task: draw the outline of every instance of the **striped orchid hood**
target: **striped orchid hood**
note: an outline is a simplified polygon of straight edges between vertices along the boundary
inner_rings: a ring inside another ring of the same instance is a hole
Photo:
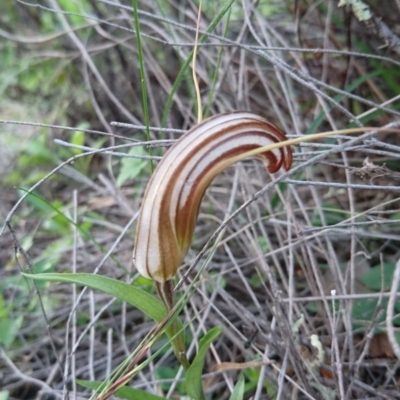
[[[141,274],[158,282],[166,282],[174,276],[190,246],[201,202],[206,190],[214,178],[226,168],[241,159],[240,155],[257,148],[286,140],[285,134],[264,118],[248,112],[231,112],[213,116],[196,125],[175,142],[158,165],[146,188],[137,227],[136,238],[133,256],[136,267]],[[270,173],[276,173],[282,166],[287,171],[292,165],[292,152],[289,146],[270,151],[254,156],[262,161]]]

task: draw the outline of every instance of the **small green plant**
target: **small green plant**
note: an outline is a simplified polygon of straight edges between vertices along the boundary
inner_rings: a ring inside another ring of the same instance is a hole
[[[10,312],[12,307],[11,305],[6,306],[3,296],[0,295],[0,344],[6,346],[11,345],[15,339],[18,332],[21,327],[23,319],[22,315],[17,316],[16,318],[12,316]]]
[[[363,284],[368,288],[375,291],[381,291],[379,290],[387,291],[391,286],[393,280],[393,276],[396,266],[395,262],[388,262],[381,265],[377,265],[370,268],[360,279]]]

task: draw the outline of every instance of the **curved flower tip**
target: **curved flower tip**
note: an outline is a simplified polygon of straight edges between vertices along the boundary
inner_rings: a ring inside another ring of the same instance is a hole
[[[285,135],[275,126],[262,117],[246,112],[231,112],[210,117],[188,131],[171,147],[158,165],[147,186],[137,227],[136,240],[133,256],[138,271],[144,276],[161,283],[168,281],[174,276],[188,250],[193,234],[201,201],[207,188],[215,177],[226,168],[238,160],[238,156],[254,149],[287,140]],[[261,153],[255,157],[262,160],[270,173],[276,172],[283,166],[287,171],[292,165],[292,152],[289,146]]]

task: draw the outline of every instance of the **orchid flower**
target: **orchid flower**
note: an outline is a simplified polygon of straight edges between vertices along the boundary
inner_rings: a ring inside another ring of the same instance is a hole
[[[133,257],[137,269],[142,275],[155,281],[158,292],[168,309],[173,307],[173,292],[171,280],[181,264],[190,246],[202,199],[206,190],[214,178],[226,168],[239,160],[240,156],[251,150],[286,140],[284,133],[266,119],[248,112],[232,112],[213,116],[196,125],[175,142],[158,165],[147,185],[138,222]],[[292,165],[292,152],[290,147],[282,147],[271,151],[263,152],[255,156],[263,162],[270,173],[275,173],[283,166],[287,171]]]

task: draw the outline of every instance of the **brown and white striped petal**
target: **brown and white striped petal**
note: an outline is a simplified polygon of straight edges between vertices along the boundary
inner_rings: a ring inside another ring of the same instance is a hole
[[[285,135],[275,126],[263,118],[249,112],[231,112],[210,117],[188,131],[171,147],[158,165],[147,186],[137,227],[136,240],[133,256],[137,269],[142,275],[160,282],[166,282],[174,276],[187,252],[191,242],[201,201],[206,190],[214,178],[226,168],[238,160],[238,156],[254,149],[286,140]],[[284,147],[259,154],[255,157],[262,160],[270,173],[276,172],[283,166],[287,171],[292,163],[292,153],[290,147]]]

